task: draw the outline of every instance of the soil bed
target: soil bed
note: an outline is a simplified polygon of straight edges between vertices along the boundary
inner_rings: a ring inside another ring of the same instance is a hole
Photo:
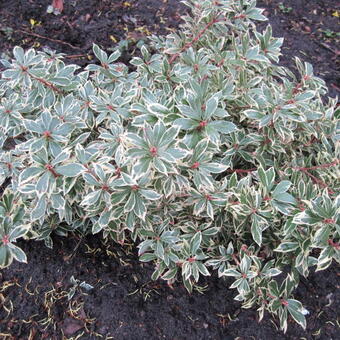
[[[307,317],[307,331],[303,330],[293,322],[289,322],[288,333],[284,335],[278,331],[277,325],[267,315],[259,325],[256,310],[241,310],[240,305],[233,300],[236,292],[226,289],[231,284],[214,276],[199,283],[201,289],[190,296],[179,282],[171,289],[162,281],[151,282],[152,266],[139,263],[133,248],[102,244],[99,236],[81,240],[73,236],[67,239],[55,237],[53,250],[47,248],[40,242],[21,242],[21,246],[28,256],[28,265],[15,263],[8,269],[0,271],[0,339],[60,339],[81,336],[77,339],[205,339],[318,339],[336,339],[339,332],[337,309],[339,301],[339,271],[335,265],[324,272],[317,273],[302,281],[295,295],[304,305],[310,313]],[[40,48],[48,47],[67,54],[67,61],[83,66],[93,61],[92,43],[95,42],[105,49],[113,48],[116,41],[127,40],[128,46],[121,60],[127,62],[136,49],[136,44],[152,33],[163,34],[178,27],[185,8],[176,0],[143,0],[117,1],[107,0],[65,1],[63,13],[58,16],[46,13],[48,0],[2,0],[0,4],[0,55],[8,56],[15,45]],[[313,64],[316,74],[325,80],[332,96],[339,95],[339,36],[338,29],[340,10],[333,0],[314,1],[294,0],[277,1],[263,0],[258,2],[259,7],[265,8],[275,36],[285,36],[281,64],[294,68],[292,59],[295,55]],[[92,285],[93,289],[88,291],[78,287],[72,299],[68,300],[67,295],[72,287],[70,280],[71,276]]]
[[[68,337],[84,334],[79,339],[104,339],[110,336],[114,339],[167,339],[171,340],[192,339],[256,339],[336,339],[339,331],[337,323],[337,306],[339,302],[339,274],[335,266],[321,273],[313,274],[301,283],[294,296],[303,302],[310,314],[307,318],[307,330],[303,331],[296,323],[290,320],[287,334],[283,335],[278,329],[278,325],[267,315],[259,325],[256,310],[241,310],[240,306],[233,298],[236,292],[227,288],[232,282],[221,280],[214,276],[199,282],[200,289],[189,295],[181,283],[176,283],[172,289],[162,281],[151,281],[152,266],[140,263],[132,248],[101,244],[100,237],[91,236],[81,241],[76,251],[79,240],[74,237],[68,239],[59,237],[54,239],[54,250],[45,247],[42,242],[21,242],[20,245],[28,255],[28,265],[16,263],[0,273],[0,300],[3,304],[0,308],[0,333],[11,335],[6,339],[62,339],[62,334]],[[79,287],[70,302],[66,296],[72,287],[70,280],[71,276],[92,285],[94,289],[87,291]]]

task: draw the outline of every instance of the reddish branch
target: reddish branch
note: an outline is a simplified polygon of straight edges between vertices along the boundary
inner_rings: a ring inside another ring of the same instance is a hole
[[[25,66],[21,66],[21,68],[22,72],[26,73],[33,79],[38,81],[47,87],[51,88],[54,91],[60,94],[64,92],[63,91],[54,85],[50,82],[42,78],[38,77],[37,77],[33,75],[28,72],[28,68]]]
[[[256,169],[258,168],[254,168],[250,169],[228,169],[228,172],[231,173],[250,173],[258,170]]]
[[[311,178],[313,181],[315,183],[324,188],[328,188],[327,189],[330,194],[334,194],[334,191],[328,187],[326,183],[309,172],[309,171],[313,170],[329,168],[334,166],[338,165],[340,161],[338,159],[330,163],[327,163],[311,167],[294,167],[293,169],[301,171]]]
[[[30,32],[23,30],[19,29],[18,31],[19,31],[25,34],[33,36],[38,38],[47,40],[55,42],[61,44],[66,45],[73,49],[80,50],[80,48],[72,45],[72,44],[69,43],[58,39],[53,39],[46,36],[41,35],[36,33]]]
[[[327,185],[323,181],[319,179],[315,176],[310,173],[306,170],[302,170],[303,172],[313,180],[313,182],[321,186],[321,187],[328,188],[328,190],[331,192],[329,193],[334,193],[333,191],[329,189]]]
[[[334,191],[329,188],[326,183],[325,183],[321,180],[309,172],[309,171],[313,170],[330,168],[331,167],[338,165],[340,162],[338,159],[332,162],[310,167],[287,167],[296,170],[302,171],[303,172],[313,180],[313,182],[319,185],[324,188],[327,188],[330,194],[334,194]],[[230,173],[250,173],[258,170],[256,169],[258,168],[253,168],[251,169],[228,169],[229,174]]]
[[[177,53],[173,55],[172,56],[169,61],[170,64],[174,62],[181,53],[185,51],[189,48],[193,46],[193,44],[199,40],[211,26],[218,22],[219,22],[225,19],[220,19],[214,18],[193,38],[193,40],[187,43],[181,48],[180,52]]]
[[[36,77],[30,74],[30,76],[34,79],[38,81],[47,87],[51,89],[55,92],[59,93],[59,94],[63,93],[63,91],[54,85],[50,82],[49,82],[46,80],[42,78]]]
[[[63,56],[66,58],[71,59],[80,58],[87,57],[90,55],[86,54],[76,54],[75,55],[71,55]]]
[[[340,159],[339,161],[338,159],[330,163],[327,163],[315,166],[309,167],[293,167],[293,169],[303,171],[307,171],[311,170],[322,169],[332,167],[338,165],[340,163]]]

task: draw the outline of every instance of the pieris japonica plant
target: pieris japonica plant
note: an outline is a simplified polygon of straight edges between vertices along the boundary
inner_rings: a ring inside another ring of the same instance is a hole
[[[120,55],[118,49],[109,55],[94,44],[93,50],[100,63],[80,70],[74,65],[66,65],[61,54],[15,48],[12,62],[3,60],[4,69],[0,82],[0,184],[7,184],[0,206],[0,267],[7,267],[13,259],[26,262],[25,253],[14,244],[20,237],[42,240],[50,247],[52,232],[67,236],[69,232],[98,233],[123,245],[127,237],[137,244],[141,261],[150,261],[156,265],[152,279],[162,278],[170,283],[180,278],[189,292],[202,276],[216,270],[219,277],[232,277],[237,299],[246,309],[256,305],[262,319],[265,310],[279,317],[281,328],[286,331],[289,315],[302,326],[306,327],[305,308],[292,296],[301,276],[306,277],[311,269],[324,270],[335,260],[339,262],[340,207],[339,184],[339,125],[336,99],[324,99],[327,92],[324,81],[314,76],[312,66],[296,59],[298,76],[278,64],[282,39],[273,38],[270,25],[262,33],[257,31],[253,20],[266,20],[252,0],[197,0],[184,2],[191,10],[180,30],[165,37],[152,37],[149,46],[141,48],[141,57],[132,58],[133,72],[117,61]]]

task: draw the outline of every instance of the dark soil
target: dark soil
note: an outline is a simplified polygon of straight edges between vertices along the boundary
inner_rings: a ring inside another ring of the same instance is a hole
[[[83,334],[79,339],[100,339],[99,333],[105,338],[118,339],[224,339],[302,339],[336,339],[339,331],[337,321],[337,304],[339,300],[339,283],[337,270],[334,266],[322,273],[312,274],[307,281],[302,282],[296,293],[296,298],[301,300],[309,311],[307,332],[291,321],[286,336],[277,330],[277,325],[267,316],[259,325],[256,310],[241,310],[239,304],[232,300],[236,292],[227,289],[231,282],[212,277],[199,283],[204,293],[196,291],[190,296],[181,284],[177,284],[171,289],[162,281],[151,282],[152,267],[139,262],[137,256],[127,247],[100,244],[99,237],[89,237],[79,242],[76,238],[55,238],[53,250],[47,248],[40,242],[21,242],[21,246],[28,255],[28,265],[16,263],[0,273],[0,300],[2,304],[0,311],[0,334],[8,334],[8,339],[27,339],[30,333],[33,339],[62,339],[62,334],[68,337]],[[68,302],[66,295],[72,286],[70,280],[72,275],[79,280],[95,286],[89,291],[79,288],[73,298]]]
[[[162,281],[150,282],[151,266],[139,263],[133,249],[101,244],[100,237],[89,237],[79,243],[76,237],[55,239],[53,251],[38,242],[22,242],[21,246],[28,255],[28,265],[15,263],[10,268],[0,272],[0,339],[64,339],[82,335],[77,339],[227,339],[339,339],[339,328],[337,306],[339,302],[339,271],[335,265],[324,272],[313,274],[301,283],[296,295],[310,312],[306,332],[291,321],[286,336],[277,330],[277,325],[267,316],[259,325],[256,310],[241,310],[240,305],[233,300],[235,292],[227,289],[230,283],[213,277],[199,283],[204,293],[196,291],[190,296],[181,284],[176,284],[173,290]],[[15,45],[40,48],[46,46],[66,54],[69,61],[83,66],[92,61],[91,47],[94,41],[105,49],[113,48],[115,40],[128,39],[129,47],[122,60],[126,62],[134,52],[136,43],[152,33],[165,34],[172,29],[176,29],[185,10],[176,0],[132,0],[128,1],[106,0],[65,0],[63,13],[58,16],[45,13],[50,0],[0,0],[0,54],[8,55]],[[285,36],[285,42],[281,64],[293,68],[292,58],[296,55],[314,65],[315,73],[326,81],[332,96],[339,94],[339,36],[338,29],[340,10],[334,0],[307,1],[303,0],[261,0],[258,7],[265,8],[275,36]],[[72,275],[77,279],[93,285],[94,289],[87,291],[79,288],[73,298],[69,302],[66,296],[71,287],[70,279]]]

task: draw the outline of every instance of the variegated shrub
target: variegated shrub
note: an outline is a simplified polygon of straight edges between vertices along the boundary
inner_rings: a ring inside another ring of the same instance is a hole
[[[324,81],[314,76],[312,66],[295,59],[299,77],[278,64],[282,39],[273,38],[270,25],[263,33],[258,32],[252,20],[266,20],[252,0],[196,0],[184,2],[191,8],[192,16],[185,16],[181,30],[166,37],[152,37],[148,48],[142,46],[141,55],[130,60],[136,71],[129,72],[128,67],[117,61],[120,55],[118,50],[109,55],[95,45],[93,50],[100,63],[80,71],[76,65],[66,65],[61,54],[15,48],[13,61],[2,61],[5,67],[0,82],[0,184],[8,185],[2,197],[0,209],[0,265],[5,268],[15,259],[26,262],[26,255],[14,243],[21,237],[42,240],[51,247],[51,232],[66,235],[71,232],[98,233],[121,244],[131,238],[138,246],[141,261],[151,261],[156,265],[152,279],[163,278],[171,283],[180,276],[189,292],[201,277],[217,270],[219,277],[233,277],[232,287],[245,308],[257,306],[261,317],[266,310],[278,316],[283,330],[287,328],[288,314],[304,328],[306,311],[292,295],[301,275],[307,277],[310,268],[325,269],[335,260],[339,262],[339,125],[336,99],[324,99],[327,92]]]

